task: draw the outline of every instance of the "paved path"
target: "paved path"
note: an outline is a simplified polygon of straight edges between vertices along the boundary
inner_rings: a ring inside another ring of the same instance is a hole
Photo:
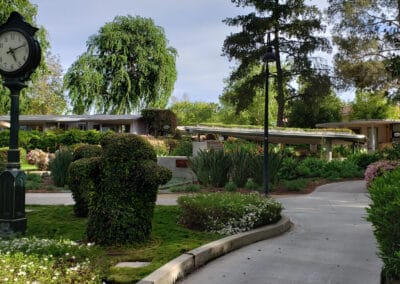
[[[248,283],[255,284],[324,284],[328,283],[349,284],[378,284],[381,262],[376,255],[376,245],[371,226],[365,219],[365,207],[370,203],[366,193],[364,181],[352,181],[325,185],[320,187],[310,195],[282,197],[277,198],[285,205],[284,213],[289,216],[295,225],[291,231],[282,236],[253,244],[215,260],[186,278],[180,283],[189,284],[225,284],[234,284]],[[74,204],[71,195],[67,193],[33,194],[27,193],[26,198],[26,204]],[[176,203],[176,195],[160,194],[156,204],[171,205]]]
[[[231,253],[213,261],[184,279],[181,283],[188,284],[214,284],[237,284],[241,283],[262,284],[324,284],[328,283],[349,284],[378,284],[381,266],[381,262],[376,255],[376,245],[371,226],[365,219],[365,208],[369,202],[365,189],[365,184],[361,181],[353,181],[320,186],[312,195],[280,198],[285,207],[284,213],[288,215],[295,225],[290,232],[282,236],[253,244]]]
[[[29,205],[73,205],[74,201],[72,198],[71,193],[26,193],[26,204]],[[157,205],[176,205],[176,198],[181,194],[159,194],[157,200]]]

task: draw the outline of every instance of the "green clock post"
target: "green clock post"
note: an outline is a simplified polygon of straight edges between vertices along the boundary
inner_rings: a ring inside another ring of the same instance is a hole
[[[0,74],[2,75],[3,83],[10,91],[11,102],[10,119],[10,138],[9,149],[7,157],[7,169],[0,174],[0,235],[8,235],[16,233],[25,233],[27,221],[25,215],[25,183],[26,177],[24,172],[20,170],[20,156],[18,139],[19,125],[19,95],[21,90],[26,87],[25,83],[40,63],[41,51],[39,43],[34,37],[34,35],[38,29],[25,22],[24,18],[17,12],[12,12],[6,23],[0,26]]]

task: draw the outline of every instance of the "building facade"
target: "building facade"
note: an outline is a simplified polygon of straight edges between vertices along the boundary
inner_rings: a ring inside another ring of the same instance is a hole
[[[371,119],[364,120],[356,120],[344,122],[323,123],[315,125],[320,128],[345,128],[350,129],[356,134],[366,135],[367,139],[365,147],[371,152],[385,148],[393,145],[393,143],[400,143],[400,120]]]
[[[72,129],[90,130],[92,129],[100,131],[105,131],[112,130],[116,132],[121,132],[139,134],[147,134],[147,123],[138,115],[20,115],[19,120],[20,130],[33,130],[44,131],[48,130],[61,129],[65,130]],[[4,116],[0,116],[0,128],[9,128],[10,116]]]

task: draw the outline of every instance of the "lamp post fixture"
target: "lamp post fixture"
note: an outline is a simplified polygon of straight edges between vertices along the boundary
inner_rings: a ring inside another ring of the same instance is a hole
[[[264,144],[263,142],[264,152],[263,182],[264,192],[267,196],[269,192],[268,186],[269,188],[269,171],[268,162],[269,158],[268,154],[269,142],[269,133],[268,129],[269,121],[268,115],[269,113],[268,109],[269,109],[269,63],[276,60],[276,56],[273,50],[270,40],[270,33],[268,33],[267,36],[266,52],[262,60],[265,62],[265,94],[264,117]]]
[[[21,90],[26,87],[25,83],[40,63],[41,51],[39,43],[34,37],[34,35],[38,29],[25,22],[24,18],[17,12],[12,12],[6,23],[0,26],[0,73],[3,79],[3,83],[10,91],[11,102],[10,119],[11,124],[10,131],[10,140],[7,158],[7,169],[0,174],[0,236],[18,233],[24,234],[26,230],[25,203],[25,181],[26,177],[24,172],[20,170],[20,154],[18,146],[19,118],[19,95]]]

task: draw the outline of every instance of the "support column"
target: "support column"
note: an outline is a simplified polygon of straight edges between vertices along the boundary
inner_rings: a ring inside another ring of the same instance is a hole
[[[326,153],[326,161],[330,162],[332,159],[332,141],[330,139],[326,139],[325,141]]]

